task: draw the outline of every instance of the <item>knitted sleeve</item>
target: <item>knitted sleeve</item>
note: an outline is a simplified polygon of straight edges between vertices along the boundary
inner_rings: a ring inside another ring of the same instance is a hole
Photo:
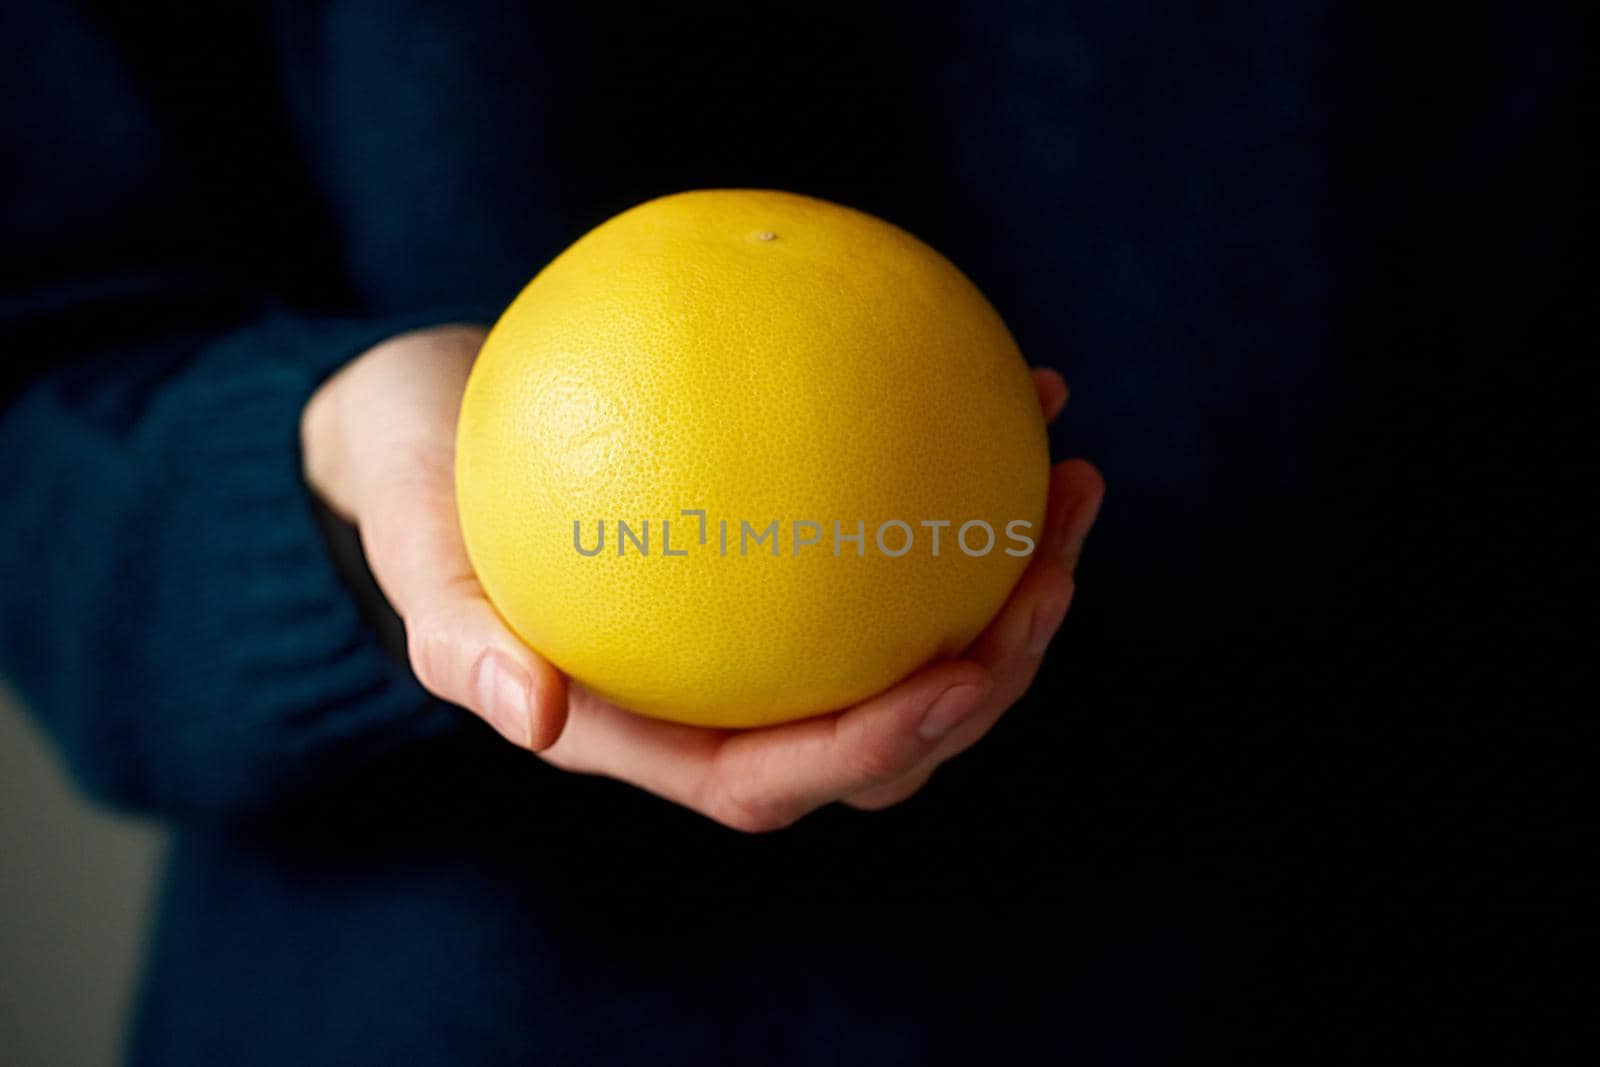
[[[402,664],[385,652],[329,557],[300,469],[299,412],[321,378],[347,359],[407,324],[271,314],[206,336],[174,339],[61,363],[31,377],[0,405],[0,670],[41,720],[82,785],[108,802],[177,817],[229,816],[271,810],[405,742],[456,729],[464,714],[429,699]]]

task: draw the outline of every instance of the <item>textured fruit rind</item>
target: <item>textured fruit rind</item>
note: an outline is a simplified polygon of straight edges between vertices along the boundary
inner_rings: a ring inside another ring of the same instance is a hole
[[[457,490],[463,534],[478,577],[502,617],[522,639],[591,690],[640,713],[703,725],[753,727],[846,706],[881,690],[930,659],[959,653],[993,617],[1028,560],[1006,554],[1005,524],[1020,519],[1042,532],[1049,448],[1027,366],[994,309],[952,264],[902,230],[854,210],[790,193],[712,189],[653,200],[605,222],[561,254],[524,289],[493,328],[469,380],[458,429]],[[738,555],[738,521],[759,529],[778,519],[785,538],[782,555]],[[896,559],[878,552],[872,531],[891,518],[907,522],[917,535],[911,552]],[[987,556],[969,557],[953,543],[957,526],[975,518],[991,524],[998,540]],[[650,520],[651,554],[615,552],[617,519],[637,532]],[[823,526],[823,543],[792,553],[789,534],[796,519]],[[833,555],[831,523],[866,526],[865,556],[847,542]],[[591,549],[597,520],[607,526],[605,551],[587,558],[574,548],[574,519]],[[719,517],[734,524],[729,556],[717,552]],[[949,521],[935,558],[924,521]],[[710,519],[706,546],[698,544],[698,520],[684,509],[705,509]],[[661,554],[664,518],[683,557]]]

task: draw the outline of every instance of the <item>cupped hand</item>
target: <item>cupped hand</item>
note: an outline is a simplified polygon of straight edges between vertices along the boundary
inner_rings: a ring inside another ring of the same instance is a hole
[[[301,430],[306,480],[331,508],[358,527],[368,564],[382,590],[405,623],[410,666],[429,692],[478,714],[508,740],[569,771],[609,776],[645,789],[736,829],[754,832],[776,830],[833,801],[868,810],[887,807],[915,794],[942,763],[974,744],[1029,687],[1071,601],[1074,569],[1103,495],[1103,483],[1092,465],[1072,459],[1052,468],[1046,526],[1034,558],[997,616],[961,659],[933,663],[856,707],[791,723],[739,732],[686,726],[636,716],[593,695],[521,643],[502,623],[476,580],[461,539],[454,500],[454,437],[460,398],[484,332],[469,326],[445,326],[399,335],[367,351],[326,382],[305,408]],[[1035,370],[1034,379],[1046,419],[1054,419],[1067,400],[1066,384],[1055,371]]]

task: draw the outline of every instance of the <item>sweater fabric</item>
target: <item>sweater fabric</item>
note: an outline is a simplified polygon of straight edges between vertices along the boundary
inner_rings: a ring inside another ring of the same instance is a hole
[[[760,11],[483,2],[4,4],[0,666],[92,796],[176,829],[130,1049],[134,1064],[1165,1062],[1195,1052],[1299,1061],[1503,1052],[1489,1024],[1413,994],[1474,907],[1445,863],[1392,875],[1418,849],[1462,843],[1462,798],[1492,795],[1492,778],[1431,757],[1461,742],[1456,693],[1492,691],[1506,648],[1484,626],[1493,592],[1541,581],[1532,557],[1510,553],[1513,513],[1539,505],[1518,495],[1506,449],[1484,459],[1479,417],[1493,409],[1503,428],[1544,396],[1518,365],[1492,408],[1480,377],[1441,372],[1450,361],[1528,347],[1579,304],[1547,263],[1571,240],[1566,156],[1576,52],[1567,17],[1508,6],[1376,15],[1347,5],[1062,8],[1008,1]],[[785,188],[844,202],[900,223],[952,257],[994,301],[1032,362],[1060,367],[1075,401],[1052,435],[1056,453],[1095,460],[1111,486],[1079,579],[1078,600],[1033,692],[915,800],[872,815],[835,807],[773,836],[721,828],[615,781],[570,776],[504,744],[462,710],[431,699],[385,646],[359,595],[368,579],[337,567],[300,472],[299,411],[321,379],[393,333],[430,322],[489,321],[544,262],[613,213],[649,197],[700,186]],[[1412,898],[1407,950],[1377,933]],[[1471,508],[1486,483],[1522,507]],[[1474,535],[1438,518],[1465,507]]]

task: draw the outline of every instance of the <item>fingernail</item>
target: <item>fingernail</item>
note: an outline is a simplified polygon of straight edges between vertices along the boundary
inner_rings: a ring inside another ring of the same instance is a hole
[[[515,743],[526,746],[529,742],[528,682],[515,670],[507,666],[499,654],[489,653],[480,669],[476,682],[477,696],[480,713],[502,734]]]
[[[933,703],[925,714],[919,727],[919,735],[926,741],[933,742],[942,739],[975,710],[986,687],[973,684],[966,684],[949,688]]]
[[[1039,657],[1043,654],[1064,619],[1071,599],[1072,592],[1070,588],[1065,596],[1047,598],[1036,606],[1031,621],[1026,646],[1027,654],[1031,657]]]

